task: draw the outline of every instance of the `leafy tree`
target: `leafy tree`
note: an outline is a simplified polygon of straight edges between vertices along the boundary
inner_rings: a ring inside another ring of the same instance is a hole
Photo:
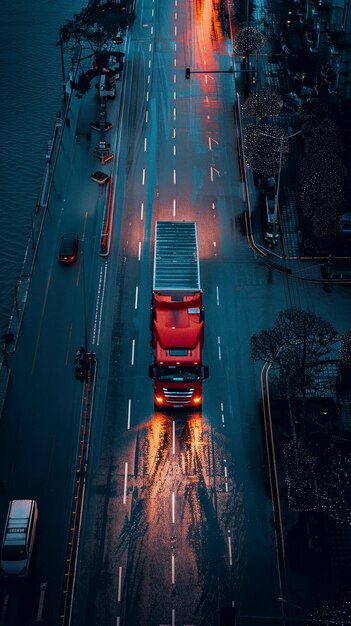
[[[126,11],[126,7],[125,3],[115,3],[109,2],[101,4],[96,0],[83,9],[70,20],[66,20],[66,22],[60,29],[60,43],[66,44],[70,42],[84,46],[86,43],[91,49],[93,54],[98,54],[108,46],[118,35],[120,31],[126,29],[132,22],[134,18],[134,14]]]

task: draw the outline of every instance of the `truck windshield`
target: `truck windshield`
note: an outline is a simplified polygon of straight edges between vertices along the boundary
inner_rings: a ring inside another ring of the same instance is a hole
[[[182,367],[171,366],[167,367],[157,367],[157,380],[165,382],[192,382],[200,380],[201,375],[201,371],[200,367]]]

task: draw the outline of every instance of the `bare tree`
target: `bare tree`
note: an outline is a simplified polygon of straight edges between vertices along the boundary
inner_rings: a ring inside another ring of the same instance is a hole
[[[315,314],[296,308],[291,308],[280,312],[271,330],[264,330],[251,336],[250,349],[251,358],[255,361],[260,360],[274,364],[278,369],[277,381],[282,392],[287,397],[291,420],[292,421],[290,397],[302,397],[302,418],[307,395],[321,395],[331,388],[335,387],[335,379],[327,375],[326,368],[331,363],[335,363],[334,353],[337,342],[337,333],[331,324]]]

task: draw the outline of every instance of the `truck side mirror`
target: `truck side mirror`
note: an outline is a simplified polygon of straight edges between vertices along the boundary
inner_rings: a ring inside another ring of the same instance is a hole
[[[154,367],[153,365],[149,365],[148,370],[148,375],[150,378],[154,378]]]
[[[203,379],[207,379],[209,376],[209,366],[203,366]]]

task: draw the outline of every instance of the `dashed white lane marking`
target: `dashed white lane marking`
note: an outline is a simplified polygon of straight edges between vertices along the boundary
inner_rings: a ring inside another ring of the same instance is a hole
[[[225,490],[228,494],[228,475],[227,466],[224,467],[225,483]]]
[[[143,220],[144,208],[144,204],[145,203],[141,202],[141,208],[140,219]]]
[[[151,79],[150,75],[148,75],[147,80],[148,84],[150,84],[150,79]]]
[[[144,138],[144,151],[148,150],[147,149],[147,138]]]
[[[148,64],[149,70],[151,66],[151,61],[149,58]]]
[[[130,429],[130,425],[131,409],[131,399],[129,399],[128,402],[128,409],[127,426],[128,431]]]
[[[149,97],[149,91],[147,91],[146,94],[146,100],[148,103]]]
[[[147,125],[148,121],[148,111],[146,111],[145,116],[145,122]]]
[[[176,147],[174,144],[173,149],[173,153],[175,157],[176,155]]]
[[[175,609],[172,609],[172,626],[175,626]]]
[[[219,306],[219,288],[220,287],[216,286],[216,298],[217,306]]]
[[[214,211],[216,207],[214,202],[212,202],[212,208]]]
[[[122,601],[121,600],[122,581],[122,566],[119,566],[118,583],[118,602]]]
[[[231,566],[232,564],[232,549],[231,540],[230,531],[228,531],[228,542],[229,558],[229,562]]]
[[[120,616],[117,616],[116,626],[120,626]]]
[[[173,553],[171,557],[172,567],[172,585],[176,584],[175,583],[175,558]]]
[[[154,10],[152,7],[152,18],[154,15]]]
[[[174,51],[175,53],[177,49],[177,45],[175,42],[174,44]]]
[[[173,95],[173,99],[176,100],[176,91],[174,91]]]
[[[173,133],[172,138],[174,139],[176,136],[176,131],[177,130],[173,129]]]
[[[175,12],[174,17],[174,19],[177,19],[177,12]]]
[[[173,113],[173,117],[175,121],[176,119],[176,109],[174,106]]]
[[[136,286],[135,293],[135,309],[137,309],[138,305],[138,286]]]
[[[151,35],[153,35],[153,26],[151,26]]]
[[[175,453],[175,420],[173,420],[172,427],[172,450],[173,456]]]
[[[216,243],[214,240],[213,245],[216,249]]]
[[[176,214],[176,201],[177,200],[173,199],[173,216],[177,215]]]
[[[131,362],[132,367],[134,364],[135,348],[135,339],[133,339],[132,342],[132,347]]]
[[[221,349],[220,342],[220,338],[218,335],[218,352],[219,360],[221,360]]]
[[[46,581],[45,583],[40,583],[40,594],[38,608],[37,612],[36,621],[38,622],[42,621],[42,618],[43,608],[45,596],[47,585]]]
[[[139,241],[138,248],[138,261],[140,261],[141,257],[141,241]]]
[[[176,523],[175,522],[175,494],[176,493],[172,492],[172,524]]]
[[[176,171],[174,168],[173,173],[173,182],[175,186],[176,184]]]
[[[175,84],[176,82],[176,76],[175,74],[173,78],[174,82]]]
[[[177,60],[175,57],[174,62],[174,67],[178,66],[177,65]]]
[[[149,44],[149,51],[150,53],[152,49],[152,45],[150,42]]]
[[[124,485],[123,500],[123,504],[126,504],[126,498],[127,486],[128,468],[128,462],[125,462],[125,468]]]
[[[143,168],[142,177],[142,183],[144,186],[145,182],[145,168]]]
[[[174,31],[174,35],[177,36],[177,27],[175,24]]]

